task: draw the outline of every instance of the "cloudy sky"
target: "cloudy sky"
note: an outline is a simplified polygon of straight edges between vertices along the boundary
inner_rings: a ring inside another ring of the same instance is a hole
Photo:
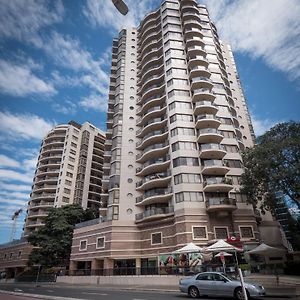
[[[11,216],[16,209],[22,208],[24,212],[19,219],[16,238],[21,235],[27,202],[29,197],[39,146],[44,135],[56,124],[65,123],[72,119],[78,122],[89,121],[105,131],[107,94],[109,78],[110,50],[112,39],[123,25],[137,25],[145,14],[158,7],[160,0],[126,0],[130,13],[125,17],[119,15],[109,0],[9,0],[0,0],[0,48],[1,52],[0,61],[0,244],[9,241],[12,223]],[[259,0],[203,0],[209,9],[212,18],[218,27],[221,38],[231,43],[256,132],[259,135],[278,122],[300,119],[300,2],[296,0],[275,0],[271,1]]]

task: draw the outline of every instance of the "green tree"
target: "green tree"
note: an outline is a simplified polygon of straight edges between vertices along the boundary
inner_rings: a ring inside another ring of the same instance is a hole
[[[241,192],[248,196],[248,202],[253,204],[256,208],[259,205],[262,211],[267,210],[274,211],[276,192],[281,192],[286,195],[300,208],[300,123],[289,121],[291,122],[281,123],[275,126],[257,139],[258,143],[252,148],[246,149],[243,155],[243,159],[245,171],[241,179],[241,183],[242,187]]]
[[[45,267],[66,266],[69,261],[71,250],[73,231],[75,224],[89,220],[94,219],[99,217],[99,211],[90,209],[84,210],[78,205],[67,205],[60,208],[51,208],[45,221],[45,225],[38,230],[33,232],[29,235],[28,240],[35,247],[32,252],[29,258],[29,265],[39,264]]]

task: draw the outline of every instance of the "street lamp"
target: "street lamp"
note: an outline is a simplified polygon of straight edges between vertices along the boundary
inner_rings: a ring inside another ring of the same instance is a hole
[[[114,5],[118,10],[121,14],[126,15],[128,12],[128,8],[124,1],[120,0],[112,0],[112,2]]]

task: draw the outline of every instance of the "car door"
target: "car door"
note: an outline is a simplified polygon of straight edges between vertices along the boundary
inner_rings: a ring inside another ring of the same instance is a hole
[[[230,296],[230,298],[233,294],[233,287],[230,281],[220,274],[215,273],[214,276],[215,289],[214,291],[216,296]]]
[[[195,283],[199,290],[201,296],[202,295],[215,295],[214,290],[214,281],[213,274],[211,273],[206,273],[202,274],[199,274],[197,278]]]

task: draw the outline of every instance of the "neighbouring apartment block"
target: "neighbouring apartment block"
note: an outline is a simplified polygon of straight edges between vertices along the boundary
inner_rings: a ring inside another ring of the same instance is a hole
[[[171,252],[191,241],[200,246],[205,246],[217,240],[235,236],[243,242],[245,249],[251,249],[261,241],[274,245],[281,243],[278,225],[269,214],[263,215],[246,203],[245,195],[240,193],[240,177],[243,172],[241,153],[246,147],[252,147],[255,139],[249,114],[230,46],[219,39],[216,28],[210,19],[206,7],[193,0],[169,0],[162,2],[158,9],[145,16],[138,28],[127,28],[120,31],[119,37],[113,40],[111,72],[107,119],[107,131],[104,156],[102,197],[107,205],[101,217],[92,223],[79,224],[74,231],[70,269],[109,269],[117,265],[136,268],[158,266],[157,255]]]
[[[81,125],[71,120],[69,123],[55,126],[46,136],[42,141],[35,174],[33,181],[32,190],[28,204],[28,209],[24,227],[23,237],[10,243],[0,245],[0,271],[5,272],[8,278],[14,277],[25,269],[32,246],[26,241],[26,237],[33,231],[44,225],[44,221],[50,208],[71,204],[78,204],[85,208],[94,208],[99,209],[101,215],[106,209],[106,199],[101,196],[102,190],[102,173],[105,137],[105,133],[87,121]]]

